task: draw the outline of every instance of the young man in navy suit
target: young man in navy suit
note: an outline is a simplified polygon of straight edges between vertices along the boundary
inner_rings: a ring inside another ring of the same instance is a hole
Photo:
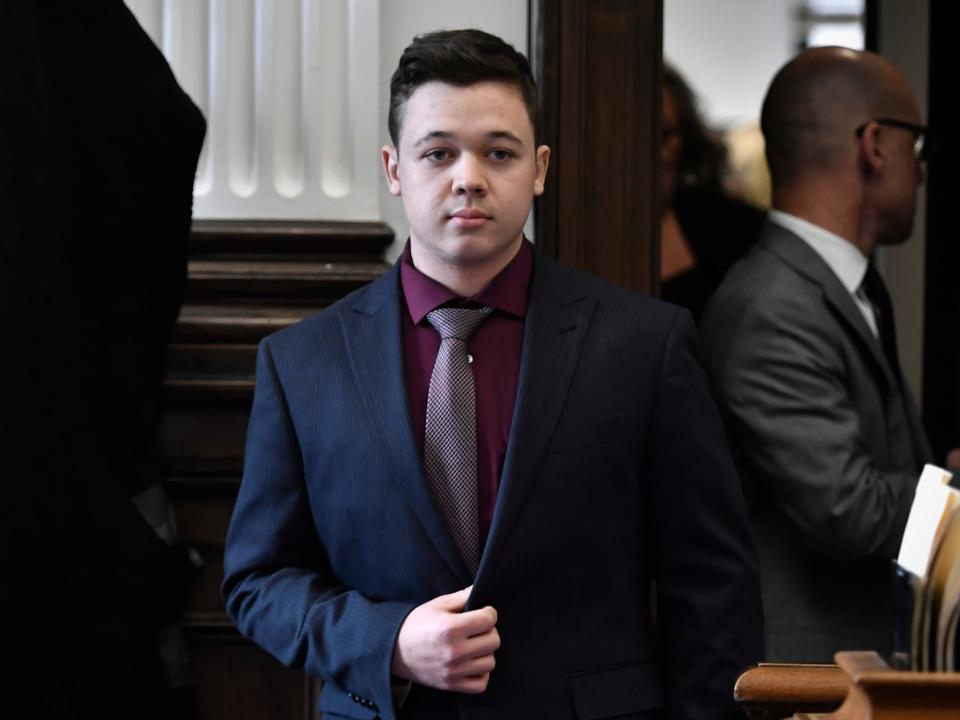
[[[401,198],[410,226],[409,242],[392,272],[304,322],[276,334],[261,343],[244,474],[226,548],[224,592],[228,609],[241,631],[279,658],[326,681],[319,705],[326,718],[739,718],[731,693],[738,672],[760,659],[761,615],[755,555],[747,529],[744,502],[698,362],[692,322],[685,311],[624,291],[535,254],[521,232],[534,197],[542,192],[551,151],[535,142],[535,84],[526,59],[498,38],[473,29],[421,35],[405,50],[391,84],[390,127],[392,142],[381,154],[390,191]],[[437,322],[444,315],[481,316],[475,328],[450,338]],[[452,399],[445,414],[434,402],[440,396]],[[443,375],[458,361],[459,375]]]

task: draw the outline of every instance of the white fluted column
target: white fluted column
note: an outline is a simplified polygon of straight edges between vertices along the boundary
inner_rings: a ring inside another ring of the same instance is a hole
[[[163,51],[181,84],[208,119],[208,133],[195,184],[194,217],[379,220],[378,111],[378,76],[380,37],[379,0],[126,0],[143,27]]]

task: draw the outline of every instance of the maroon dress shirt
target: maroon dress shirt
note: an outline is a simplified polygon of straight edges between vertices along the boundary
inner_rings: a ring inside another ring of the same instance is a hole
[[[529,243],[524,241],[515,257],[483,290],[469,298],[462,298],[414,267],[408,241],[401,258],[401,284],[407,312],[402,314],[405,377],[414,436],[423,457],[427,397],[431,375],[440,344],[440,337],[425,316],[439,306],[477,303],[494,308],[494,312],[479,326],[467,345],[467,352],[474,357],[472,365],[475,383],[477,420],[477,468],[480,541],[484,543],[489,532],[510,431],[517,391],[527,297],[533,265],[533,253]]]

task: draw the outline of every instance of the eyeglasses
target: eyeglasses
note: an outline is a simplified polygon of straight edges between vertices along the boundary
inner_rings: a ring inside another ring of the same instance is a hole
[[[928,156],[929,147],[927,142],[928,136],[928,127],[914,123],[888,118],[874,118],[864,123],[855,129],[855,133],[857,137],[862,137],[866,128],[871,122],[890,127],[898,128],[910,131],[914,135],[913,144],[913,153],[916,160],[922,162],[926,160]]]

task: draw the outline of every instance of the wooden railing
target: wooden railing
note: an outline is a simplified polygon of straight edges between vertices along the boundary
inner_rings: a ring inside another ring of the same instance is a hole
[[[762,664],[743,673],[737,681],[734,692],[737,701],[752,720],[770,720],[791,717],[801,720],[955,720],[960,717],[960,673],[929,673],[892,670],[875,652],[840,652],[836,654],[837,665],[796,665]]]

